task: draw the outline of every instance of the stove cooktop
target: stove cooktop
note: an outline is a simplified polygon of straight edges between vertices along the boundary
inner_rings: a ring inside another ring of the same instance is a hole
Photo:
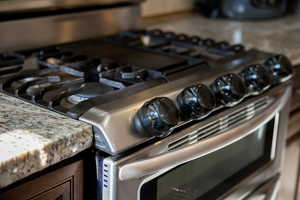
[[[121,33],[103,38],[23,52],[0,54],[0,91],[7,94],[48,109],[92,124],[94,128],[97,148],[112,154],[124,151],[155,137],[169,134],[171,129],[181,121],[198,120],[220,106],[231,107],[243,100],[249,94],[258,95],[268,88],[290,78],[291,74],[291,65],[287,58],[283,56],[265,53],[254,50],[246,50],[241,44],[231,45],[225,41],[217,42],[211,39],[203,39],[197,36],[190,36],[157,30],[140,30]]]
[[[7,93],[30,102],[67,115],[74,118],[78,118],[81,114],[94,105],[92,99],[96,98],[98,102],[105,102],[105,96],[128,94],[164,83],[168,82],[168,78],[177,73],[181,73],[192,68],[200,67],[199,65],[205,65],[207,61],[213,60],[217,60],[224,57],[236,55],[244,51],[244,47],[240,45],[230,45],[226,42],[216,42],[211,39],[202,39],[196,36],[189,37],[183,34],[177,35],[171,32],[164,32],[160,30],[153,30],[147,31],[143,30],[122,33],[97,40],[85,41],[67,45],[47,48],[39,50],[33,51],[24,55],[15,53],[2,53],[0,59],[0,69],[1,75],[0,86],[1,90]],[[88,103],[81,103],[87,100],[92,100]]]

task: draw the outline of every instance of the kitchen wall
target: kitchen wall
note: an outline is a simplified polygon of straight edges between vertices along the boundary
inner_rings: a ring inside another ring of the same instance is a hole
[[[162,15],[179,12],[182,12],[190,10],[193,8],[193,4],[194,0],[146,0],[143,4],[142,8],[143,14],[144,17],[157,16]]]

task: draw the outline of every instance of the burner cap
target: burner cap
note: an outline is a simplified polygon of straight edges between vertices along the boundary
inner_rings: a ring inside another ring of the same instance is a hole
[[[92,98],[103,95],[114,90],[113,88],[108,86],[104,84],[98,83],[86,83],[77,93],[73,95],[68,97],[68,101],[73,104],[77,104],[81,102],[89,99]]]

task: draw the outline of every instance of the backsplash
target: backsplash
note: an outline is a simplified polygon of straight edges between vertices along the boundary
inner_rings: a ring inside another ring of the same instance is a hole
[[[148,0],[144,2],[142,8],[143,16],[145,17],[163,15],[178,12],[180,12],[190,10],[193,8],[193,4],[194,0]]]

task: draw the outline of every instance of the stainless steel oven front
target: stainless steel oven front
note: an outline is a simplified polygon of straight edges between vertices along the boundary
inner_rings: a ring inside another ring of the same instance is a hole
[[[214,114],[209,118],[186,127],[182,127],[174,134],[133,153],[121,158],[108,157],[104,159],[101,168],[102,200],[180,200],[225,199],[245,199],[260,186],[280,175],[280,171],[287,125],[289,100],[291,92],[291,88],[289,82],[271,89],[263,95],[249,99],[237,106]],[[273,198],[277,194],[272,193]]]

